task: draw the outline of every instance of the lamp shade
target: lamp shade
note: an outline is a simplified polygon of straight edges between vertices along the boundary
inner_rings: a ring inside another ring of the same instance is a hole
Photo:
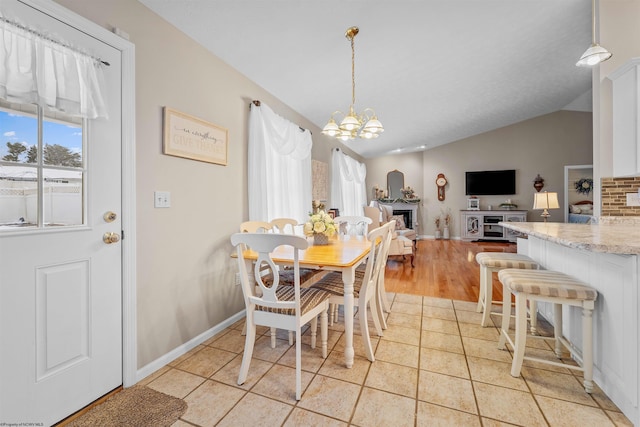
[[[610,58],[613,55],[604,48],[597,44],[593,44],[587,49],[576,64],[578,66],[585,67],[589,67],[594,66]]]
[[[556,192],[542,192],[540,193],[534,193],[534,202],[533,209],[559,209],[558,197]]]

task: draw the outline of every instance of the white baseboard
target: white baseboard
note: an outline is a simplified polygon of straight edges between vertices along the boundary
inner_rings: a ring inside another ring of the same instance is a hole
[[[234,315],[176,348],[141,368],[136,371],[136,383],[157,371],[171,362],[217,334],[241,319],[245,317],[247,311],[243,310]]]

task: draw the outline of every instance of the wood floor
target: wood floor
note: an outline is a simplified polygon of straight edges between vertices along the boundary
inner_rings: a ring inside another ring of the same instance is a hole
[[[392,292],[444,298],[466,301],[477,301],[479,289],[479,268],[474,256],[479,252],[518,252],[516,243],[490,242],[466,242],[459,240],[418,240],[415,260],[413,269],[409,259],[403,260],[400,256],[389,257],[385,277],[385,287],[388,292]],[[497,279],[497,274],[494,273],[493,300],[502,300],[502,288]]]

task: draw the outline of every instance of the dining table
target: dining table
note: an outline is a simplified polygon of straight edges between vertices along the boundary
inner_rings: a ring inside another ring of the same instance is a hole
[[[345,354],[345,364],[347,368],[352,368],[354,361],[353,333],[354,323],[354,290],[355,272],[358,266],[365,262],[372,246],[366,236],[344,235],[337,234],[328,239],[328,245],[313,245],[313,237],[308,237],[310,244],[308,248],[299,252],[299,263],[301,268],[311,268],[341,272],[344,285]],[[270,254],[275,264],[284,266],[292,265],[294,260],[294,249],[289,246],[280,246]],[[245,259],[253,261],[257,260],[257,253],[248,249],[245,253]]]

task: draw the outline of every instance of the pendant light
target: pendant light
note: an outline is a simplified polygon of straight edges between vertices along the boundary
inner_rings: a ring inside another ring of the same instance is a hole
[[[576,66],[585,67],[591,67],[607,60],[613,55],[596,42],[596,15],[595,0],[592,0],[592,44],[584,53],[576,64]]]

